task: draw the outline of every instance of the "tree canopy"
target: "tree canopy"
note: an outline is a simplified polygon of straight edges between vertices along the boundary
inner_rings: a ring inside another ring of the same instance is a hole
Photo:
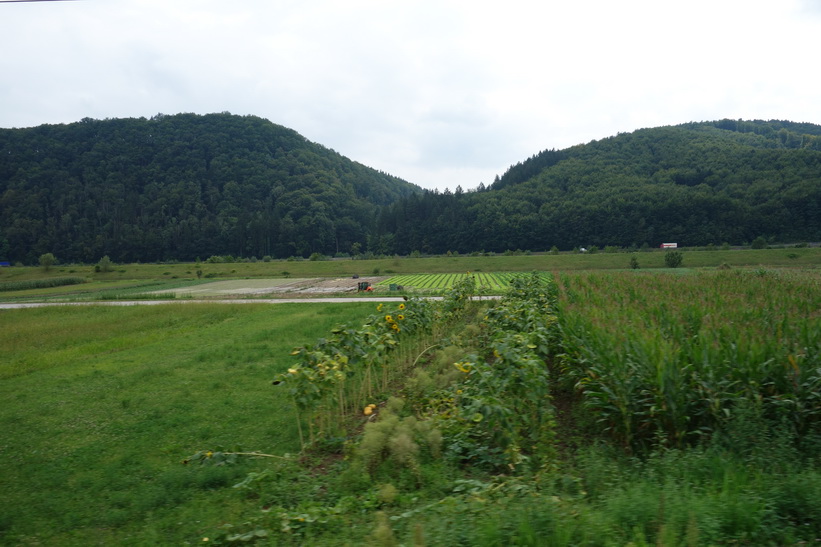
[[[483,251],[570,249],[583,246],[656,246],[667,240],[690,246],[727,243],[741,243],[760,237],[782,241],[816,241],[821,239],[821,126],[779,121],[723,120],[638,130],[558,151],[549,149],[515,165],[486,189],[462,193],[411,195],[387,207],[379,220],[380,240],[391,244],[387,251],[403,254],[416,250],[433,253]]]
[[[0,130],[0,241],[8,259],[33,263],[43,253],[52,252],[65,261],[95,262],[105,255],[118,262],[205,258],[212,255],[257,256],[284,256],[348,252],[355,243],[365,245],[379,207],[422,190],[400,179],[361,165],[290,130],[259,117],[224,114],[196,115],[158,115],[149,119],[84,119],[78,123]]]
[[[290,257],[365,251],[384,254],[563,249],[585,246],[656,246],[664,240],[693,245],[749,242],[757,238],[785,241],[821,241],[821,125],[783,121],[723,120],[644,129],[561,150],[544,150],[513,166],[488,186],[469,191],[423,192],[418,186],[352,161],[288,129],[257,117],[225,114],[183,114],[134,119],[85,120],[71,124],[0,130],[0,259],[35,264],[39,256],[51,252],[63,261],[96,262],[105,255],[115,262],[203,259],[213,255]]]

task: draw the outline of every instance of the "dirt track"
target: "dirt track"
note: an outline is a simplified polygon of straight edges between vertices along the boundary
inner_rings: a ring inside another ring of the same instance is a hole
[[[221,303],[222,304],[279,304],[298,303],[302,304],[315,303],[352,303],[375,302],[393,302],[404,301],[403,297],[371,296],[362,298],[350,297],[313,297],[305,296],[301,298],[240,299],[174,299],[152,300],[117,301],[58,302],[20,303],[0,303],[0,309],[15,309],[34,308],[54,306],[125,306],[175,304],[184,304],[188,305]],[[500,296],[488,295],[490,296],[473,297],[473,300],[498,300]],[[431,300],[442,300],[442,297],[424,297]]]

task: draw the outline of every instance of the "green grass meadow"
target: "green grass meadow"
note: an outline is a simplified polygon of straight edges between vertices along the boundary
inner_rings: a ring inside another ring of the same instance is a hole
[[[0,544],[95,545],[129,544],[181,544],[220,522],[241,519],[245,507],[229,487],[265,462],[249,458],[231,467],[184,466],[180,461],[199,450],[235,447],[279,455],[300,450],[292,405],[271,383],[273,376],[287,368],[293,346],[309,343],[338,324],[359,322],[374,309],[372,304],[255,305],[197,304],[165,304],[156,306],[73,306],[0,311],[0,400],[0,459],[0,481],[4,498],[0,506]]]

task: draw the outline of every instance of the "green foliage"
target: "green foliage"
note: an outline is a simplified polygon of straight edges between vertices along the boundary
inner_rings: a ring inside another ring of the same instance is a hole
[[[461,463],[489,469],[515,469],[519,466],[536,469],[546,464],[553,452],[554,411],[551,403],[549,370],[544,361],[554,345],[556,319],[552,312],[555,299],[555,287],[541,275],[514,278],[510,291],[500,303],[490,309],[485,316],[479,351],[487,354],[486,359],[470,354],[452,365],[465,376],[462,380],[448,389],[444,399],[428,401],[431,409],[441,425],[450,458]]]
[[[0,283],[0,292],[11,291],[16,291],[73,285],[86,283],[88,280],[81,277],[61,277],[59,278],[53,278],[35,279]]]
[[[392,409],[390,404],[380,412],[378,420],[366,424],[362,438],[355,450],[353,465],[361,464],[372,477],[392,477],[395,481],[403,468],[411,471],[418,481],[422,479],[421,466],[424,461],[434,461],[440,457],[442,449],[442,435],[429,420],[420,420],[413,416],[399,417],[395,403]]]
[[[104,255],[99,261],[95,267],[95,271],[101,273],[108,273],[112,271],[114,265],[108,255]]]
[[[421,189],[402,180],[361,165],[290,130],[258,117],[223,114],[185,114],[134,119],[83,120],[77,123],[0,130],[0,196],[0,232],[8,242],[7,260],[34,263],[43,249],[59,249],[63,261],[92,263],[106,253],[116,262],[153,261],[171,259],[192,260],[197,256],[308,256],[314,252],[328,255],[366,243],[366,235],[378,213],[378,208]],[[53,203],[51,196],[60,196],[59,203]]]
[[[751,246],[752,249],[763,249],[767,248],[767,240],[762,236],[758,236],[752,241]]]
[[[821,294],[811,274],[786,274],[729,270],[686,276],[609,275],[565,276],[560,311],[563,353],[563,381],[568,389],[576,389],[583,397],[583,405],[616,442],[636,450],[658,442],[671,446],[685,446],[719,431],[745,401],[753,401],[769,421],[785,420],[797,433],[806,434],[821,425],[821,377],[818,357],[821,353],[821,323],[810,311],[821,307]],[[773,293],[774,281],[780,289]]]
[[[512,168],[488,191],[469,192],[459,195],[429,193],[422,196],[410,196],[393,205],[380,220],[380,237],[392,237],[395,252],[407,253],[420,247],[431,253],[443,253],[450,249],[465,253],[481,248],[501,253],[509,249],[545,249],[552,245],[565,249],[584,246],[625,248],[645,241],[656,247],[663,241],[677,241],[692,247],[727,241],[739,244],[763,233],[779,242],[821,240],[821,125],[755,121],[738,122],[749,129],[740,132],[721,123],[696,123],[639,130],[559,151],[545,151]]]
[[[683,254],[681,251],[677,251],[667,250],[664,255],[664,261],[665,265],[669,268],[677,268],[682,264],[683,260]]]
[[[300,413],[309,420],[310,441],[339,429],[347,415],[364,408],[377,392],[386,392],[391,381],[407,372],[404,367],[389,366],[389,357],[400,349],[402,342],[432,333],[434,312],[431,302],[418,299],[409,299],[389,307],[380,302],[374,314],[358,329],[345,325],[334,328],[329,336],[315,344],[296,348],[290,353],[297,358],[297,362],[275,378],[274,384],[283,386],[289,393]],[[406,368],[413,363],[405,363]]]
[[[39,256],[39,263],[41,267],[42,267],[44,271],[49,271],[56,262],[55,256],[51,253],[46,253]]]

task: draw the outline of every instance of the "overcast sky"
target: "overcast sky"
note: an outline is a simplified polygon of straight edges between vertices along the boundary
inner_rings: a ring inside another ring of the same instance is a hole
[[[726,118],[775,119],[821,123],[821,71],[820,66],[821,0],[563,0],[486,2],[471,0],[78,0],[74,1],[0,3],[0,127],[27,127],[48,123],[69,123],[85,118],[151,117],[156,114],[229,112],[256,115],[285,126],[352,159],[428,188],[473,188],[541,150],[566,147],[641,128]]]

